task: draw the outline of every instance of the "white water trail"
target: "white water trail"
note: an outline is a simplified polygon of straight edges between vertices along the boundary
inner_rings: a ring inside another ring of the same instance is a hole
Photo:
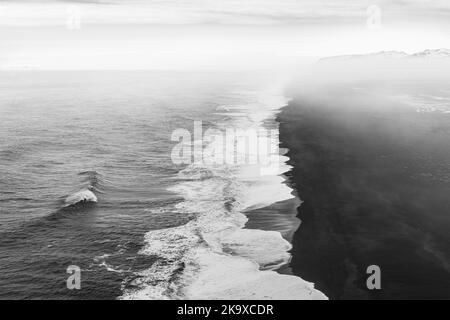
[[[122,299],[326,299],[325,295],[315,289],[313,284],[295,276],[285,275],[272,271],[289,262],[291,245],[279,232],[254,229],[245,229],[247,218],[245,212],[251,209],[261,208],[277,202],[293,198],[291,190],[280,175],[291,168],[286,164],[287,158],[279,153],[278,125],[275,120],[276,115],[287,102],[278,88],[235,92],[247,104],[221,106],[218,111],[223,116],[223,120],[216,123],[218,129],[224,132],[227,128],[264,130],[271,125],[276,134],[268,140],[276,154],[272,154],[272,161],[271,165],[256,163],[218,164],[211,161],[204,161],[210,157],[218,158],[214,150],[227,150],[222,156],[227,157],[228,150],[236,151],[228,145],[222,146],[228,140],[212,141],[201,150],[204,162],[190,165],[179,173],[180,181],[170,189],[185,199],[176,206],[176,210],[195,214],[195,218],[183,226],[148,232],[145,237],[145,246],[139,253],[157,257],[156,262],[148,269],[140,273],[133,284],[135,288],[125,290]],[[260,156],[260,154],[247,154],[247,156]]]

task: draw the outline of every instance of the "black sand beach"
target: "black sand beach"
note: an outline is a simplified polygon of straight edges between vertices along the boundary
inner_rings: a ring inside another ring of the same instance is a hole
[[[290,165],[294,168],[288,174],[290,182],[303,202],[298,210],[301,224],[294,236],[291,267],[294,273],[304,279],[312,282],[331,299],[450,299],[450,293],[450,113],[419,113],[409,106],[398,104],[366,91],[346,88],[327,88],[326,91],[297,97],[279,114],[281,147],[289,148]],[[368,290],[366,286],[366,268],[370,265],[378,265],[381,269],[381,290]]]

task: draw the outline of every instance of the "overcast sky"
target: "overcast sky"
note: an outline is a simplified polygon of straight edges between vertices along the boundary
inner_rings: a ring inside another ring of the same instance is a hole
[[[103,68],[108,69],[188,69],[275,66],[331,55],[370,52],[384,50],[400,50],[412,52],[430,48],[450,47],[450,0],[381,0],[377,1],[325,0],[178,0],[160,1],[152,0],[44,1],[0,0],[0,68],[75,69]]]

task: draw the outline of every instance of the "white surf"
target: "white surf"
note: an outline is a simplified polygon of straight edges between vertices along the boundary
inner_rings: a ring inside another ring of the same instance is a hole
[[[245,229],[247,218],[245,214],[247,210],[265,207],[276,202],[293,198],[291,190],[280,175],[291,168],[285,163],[289,158],[277,154],[279,163],[271,169],[259,164],[208,164],[204,161],[200,164],[194,164],[179,172],[179,182],[170,189],[185,200],[176,205],[175,210],[192,214],[196,217],[186,224],[178,227],[150,231],[145,236],[145,244],[140,253],[156,257],[156,261],[147,270],[140,272],[132,283],[133,289],[126,289],[120,299],[328,299],[325,295],[314,288],[313,284],[295,276],[279,274],[274,270],[289,262],[291,245],[279,232],[253,229]],[[240,100],[249,102],[242,105],[227,105],[227,108],[218,108],[225,114],[230,111],[222,122],[215,123],[217,127],[223,131],[227,128],[244,129],[250,128],[262,129],[270,122],[271,127],[279,128],[274,117],[287,102],[277,91],[238,91],[234,93]],[[203,156],[210,154],[211,149],[215,149],[220,141],[215,141],[204,147]],[[277,135],[272,143],[279,145],[279,140]]]
[[[91,190],[87,189],[83,189],[69,196],[65,199],[65,206],[69,206],[79,204],[77,203],[96,202],[98,201],[97,197]]]

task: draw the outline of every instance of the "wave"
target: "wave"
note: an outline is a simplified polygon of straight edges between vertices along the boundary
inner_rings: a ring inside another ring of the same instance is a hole
[[[281,174],[290,168],[286,163],[287,157],[279,156],[276,170],[269,170],[261,164],[213,164],[209,161],[199,164],[190,165],[179,172],[177,183],[169,189],[183,198],[181,202],[175,205],[175,210],[191,214],[195,217],[184,225],[166,229],[149,231],[145,236],[144,245],[139,254],[155,257],[155,262],[146,270],[138,272],[133,280],[126,285],[121,299],[326,299],[325,295],[315,289],[313,284],[295,276],[278,274],[275,270],[289,262],[291,245],[279,232],[244,228],[247,222],[246,211],[264,207],[277,202],[293,198],[291,189],[285,184]],[[271,127],[277,127],[275,116],[279,109],[286,104],[286,100],[277,92],[257,91],[241,91],[234,93],[250,103],[243,105],[230,105],[218,108],[224,113],[231,111],[222,120],[216,122],[217,128],[224,130],[228,128],[247,128],[262,129],[270,122]],[[211,155],[207,148],[217,148],[214,141],[204,147],[203,156]],[[277,135],[272,143],[279,143]]]
[[[87,203],[92,202],[96,203],[98,201],[97,196],[91,191],[94,189],[84,189],[77,192],[69,196],[65,199],[65,206],[72,206],[83,203]]]
[[[64,208],[76,206],[83,204],[90,204],[99,202],[96,193],[103,193],[104,183],[105,185],[105,179],[96,171],[83,171],[77,174],[82,177],[81,180],[81,186],[79,190],[71,194],[65,198],[63,206]]]

